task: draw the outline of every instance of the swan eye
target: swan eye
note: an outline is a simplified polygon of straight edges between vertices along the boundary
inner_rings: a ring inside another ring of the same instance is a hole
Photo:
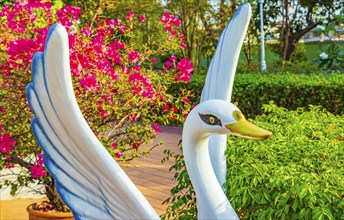
[[[212,116],[209,117],[209,122],[212,124],[216,123],[215,122],[215,118]]]
[[[199,113],[199,115],[203,122],[204,122],[209,125],[217,125],[222,126],[221,120],[216,117],[216,116],[209,114],[203,114]]]

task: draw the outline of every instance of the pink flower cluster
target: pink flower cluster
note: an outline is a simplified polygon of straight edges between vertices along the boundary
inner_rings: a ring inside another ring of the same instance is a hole
[[[129,58],[130,62],[135,63],[137,63],[140,59],[141,58],[139,52],[133,50],[131,51],[130,51],[128,55],[128,60]]]
[[[192,75],[193,67],[193,65],[191,61],[185,58],[182,58],[177,64],[177,66],[179,74],[175,80],[175,81],[179,81],[180,80],[185,82],[189,82]]]
[[[0,30],[5,30],[8,25],[9,30],[5,32],[5,37],[0,37],[0,46],[6,49],[9,59],[0,68],[0,72],[6,74],[5,84],[16,78],[16,74],[10,75],[12,72],[26,74],[30,73],[30,65],[33,54],[37,51],[43,51],[44,42],[50,25],[59,22],[67,28],[69,40],[71,72],[77,85],[75,89],[75,95],[87,99],[87,106],[82,108],[86,114],[94,116],[98,119],[106,121],[112,119],[117,106],[124,104],[137,109],[131,101],[126,101],[127,97],[131,98],[133,93],[139,99],[140,107],[147,108],[158,108],[164,106],[161,112],[168,114],[171,120],[179,120],[183,107],[177,108],[165,95],[166,84],[172,83],[173,79],[186,82],[190,80],[193,67],[189,59],[172,56],[164,64],[164,71],[171,74],[162,76],[155,68],[161,68],[161,52],[169,51],[165,46],[155,50],[149,46],[143,47],[135,40],[130,39],[135,35],[136,27],[146,27],[139,22],[145,22],[147,18],[143,15],[137,15],[133,12],[129,12],[123,21],[121,19],[105,20],[97,18],[96,23],[83,25],[78,22],[81,11],[79,7],[67,6],[57,11],[56,16],[52,14],[52,5],[50,1],[30,0],[5,6],[0,13]],[[158,40],[157,42],[174,46],[176,42],[181,48],[185,48],[184,35],[178,32],[180,21],[177,17],[164,13],[158,24],[171,42]],[[15,143],[8,133],[0,136],[0,152],[6,154],[11,151]],[[30,168],[33,178],[39,178],[46,175],[43,164],[42,155],[38,155],[37,162]],[[117,136],[111,146],[117,158],[127,157],[120,141],[117,149]],[[160,129],[159,124],[152,124],[152,118],[148,119],[150,125],[144,125],[147,130],[152,133],[152,138]],[[142,115],[133,112],[126,123],[144,119]],[[132,149],[138,149],[142,140],[132,140],[128,147]],[[34,22],[45,17],[49,26],[42,28]],[[156,86],[155,82],[163,82]],[[0,123],[0,131],[4,129]],[[0,113],[4,109],[0,106]],[[20,146],[18,140],[16,146]],[[121,98],[122,94],[125,102]]]
[[[174,16],[169,14],[168,12],[165,12],[161,18],[160,19],[165,25],[165,30],[170,34],[167,39],[170,41],[172,41],[172,36],[177,35],[178,33],[178,37],[181,42],[180,45],[181,48],[184,49],[186,48],[186,44],[184,42],[183,44],[184,38],[184,34],[180,33],[179,33],[172,27],[179,27],[180,25],[180,20]]]
[[[88,91],[94,91],[98,89],[99,88],[96,78],[97,77],[93,74],[85,74],[85,76],[81,79],[79,81],[83,88],[84,89]]]
[[[175,81],[180,81],[189,82],[192,75],[193,67],[192,63],[189,59],[185,58],[183,58],[176,64],[178,75],[175,79]],[[164,72],[167,72],[168,68],[169,70],[177,60],[176,56],[172,55],[169,60],[164,63],[164,65],[167,69],[167,71],[165,68]]]
[[[37,17],[32,13],[34,9],[42,9],[46,12],[47,12],[51,9],[52,5],[50,2],[44,2],[31,0],[27,2],[14,2],[11,8],[11,5],[7,4],[3,6],[2,10],[0,12],[0,17],[5,17],[7,18],[6,23],[5,23],[7,27],[15,31],[16,33],[21,34],[25,32],[28,26],[32,28],[32,24],[37,20]],[[51,21],[51,17],[49,15],[46,20]]]
[[[109,42],[109,36],[112,36],[113,32],[120,30],[120,27],[124,27],[119,19],[115,20],[110,20],[102,22],[94,29],[94,36],[90,37],[87,37],[92,35],[91,31],[88,27],[83,29],[84,36],[88,38],[86,41],[79,36],[74,37],[72,43],[70,60],[71,66],[71,70],[74,77],[80,77],[84,72],[84,76],[78,81],[86,91],[97,91],[98,87],[97,79],[98,75],[96,72],[100,72],[101,74],[110,76],[114,81],[119,78],[119,74],[116,68],[118,65],[122,65],[122,59],[121,50],[125,49],[125,44],[118,40],[113,40]],[[130,59],[134,62],[138,62],[137,54],[133,53],[130,55]]]
[[[31,62],[34,52],[43,51],[44,42],[48,31],[48,27],[42,28],[38,28],[33,24],[37,19],[35,12],[45,13],[45,18],[47,22],[52,22],[53,18],[52,11],[52,3],[48,1],[29,0],[28,2],[22,1],[13,3],[12,5],[5,5],[0,12],[0,18],[5,18],[5,23],[0,24],[3,29],[7,29],[14,33],[23,34],[28,30],[32,29],[36,37],[34,39],[22,38],[18,38],[12,41],[9,41],[0,39],[0,43],[7,47],[6,51],[10,58],[0,67],[1,71],[5,73],[6,76],[10,76],[11,70],[21,69],[25,65]],[[77,20],[81,12],[81,8],[70,6],[66,6],[56,12],[59,22],[67,28],[68,28]]]
[[[177,27],[180,26],[180,20],[174,16],[169,14],[168,12],[165,12],[161,18],[160,20],[166,25],[165,28],[167,31],[171,31],[172,27],[171,26],[173,25]]]
[[[34,164],[30,169],[30,171],[33,177],[34,178],[36,179],[41,177],[45,177],[47,174],[44,169],[43,163],[44,165],[43,156],[42,154],[38,154],[37,163]]]
[[[149,81],[149,79],[145,76],[144,76],[137,72],[135,72],[129,76],[129,82],[131,82],[133,87],[133,94],[135,95],[140,94],[144,97],[148,97],[149,98],[153,97],[154,93],[153,88],[152,90],[152,85]]]
[[[80,13],[81,15],[81,10],[79,7],[71,6],[66,6],[60,10],[57,11],[56,14],[58,18],[58,21],[64,26],[68,28],[73,25],[73,21],[77,21],[79,18]]]
[[[8,134],[10,133],[4,133],[2,136],[0,133],[0,152],[3,154],[8,154],[12,149],[15,144],[14,138],[13,140],[10,135]]]

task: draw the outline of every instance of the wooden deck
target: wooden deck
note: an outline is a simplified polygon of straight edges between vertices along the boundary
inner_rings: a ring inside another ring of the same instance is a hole
[[[130,164],[125,167],[122,166],[130,178],[139,189],[143,193],[147,199],[157,212],[160,215],[165,213],[166,207],[162,205],[163,201],[170,197],[170,189],[177,184],[172,179],[174,173],[168,171],[171,166],[173,165],[173,161],[167,161],[162,164],[161,161],[164,156],[164,150],[167,149],[173,150],[177,152],[179,149],[178,144],[181,139],[181,128],[171,127],[162,127],[160,132],[154,142],[157,143],[161,140],[165,141],[165,146],[155,148],[148,157],[141,159],[142,158],[137,158]]]
[[[125,172],[144,195],[157,212],[160,215],[165,213],[166,207],[162,205],[162,202],[170,196],[170,189],[177,183],[171,180],[174,174],[167,171],[173,165],[173,161],[168,161],[163,164],[160,162],[164,156],[163,151],[166,149],[170,149],[175,151],[179,151],[179,147],[177,146],[181,138],[181,128],[177,127],[162,127],[160,132],[155,140],[155,144],[162,140],[166,143],[164,147],[158,147],[154,148],[150,155],[143,159],[137,158],[128,164],[122,166]],[[17,220],[22,219],[28,219],[26,208],[31,203],[44,200],[42,199],[25,199],[3,200],[1,198],[1,191],[0,193],[0,219],[13,219]]]

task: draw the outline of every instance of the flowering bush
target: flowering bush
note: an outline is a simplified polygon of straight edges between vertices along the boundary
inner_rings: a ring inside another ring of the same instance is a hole
[[[174,97],[166,92],[170,85],[178,81],[189,82],[193,68],[192,63],[186,58],[178,58],[171,52],[185,49],[183,42],[184,37],[179,31],[180,21],[174,16],[164,13],[159,24],[161,28],[161,32],[151,32],[145,15],[128,12],[126,17],[109,20],[95,18],[93,23],[81,26],[78,21],[81,12],[80,8],[71,6],[59,7],[48,1],[29,1],[17,1],[11,5],[5,5],[0,12],[0,68],[1,72],[0,85],[0,150],[1,154],[0,169],[11,169],[16,166],[23,168],[19,174],[16,181],[1,181],[0,186],[11,186],[14,195],[18,188],[36,180],[45,185],[48,198],[58,206],[51,177],[46,172],[42,158],[42,151],[37,145],[30,130],[29,121],[33,117],[25,97],[25,88],[27,83],[31,81],[31,60],[35,52],[44,50],[44,42],[49,28],[52,24],[57,22],[61,24],[67,29],[69,40],[71,73],[73,77],[74,88],[78,103],[86,119],[96,135],[113,157],[121,161],[126,161],[147,153],[152,149],[147,146],[160,130],[159,124],[182,123],[191,107],[188,101],[189,93],[181,91],[178,97]],[[161,60],[163,55],[169,60]]]

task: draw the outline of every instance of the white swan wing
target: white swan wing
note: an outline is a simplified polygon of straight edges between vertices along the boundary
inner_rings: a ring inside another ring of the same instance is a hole
[[[214,56],[213,57],[207,73],[205,85],[202,92],[201,98],[201,102],[211,99],[221,99],[230,102],[235,74],[236,69],[239,58],[240,52],[251,16],[251,7],[249,3],[243,3],[237,10],[227,27],[223,30]],[[226,176],[226,159],[224,153],[226,146],[226,135],[211,135],[209,142],[209,151],[214,171],[218,180],[221,185],[225,182]]]
[[[32,110],[35,116],[31,122],[32,129],[39,144],[44,151],[44,157],[45,165],[55,179],[56,187],[63,200],[71,209],[76,219],[159,219],[158,215],[142,194],[106,150],[95,136],[82,115],[75,98],[70,72],[68,40],[68,36],[65,30],[61,25],[55,24],[50,29],[46,41],[44,53],[35,53],[32,63],[32,70],[33,82],[27,86],[27,97]]]

